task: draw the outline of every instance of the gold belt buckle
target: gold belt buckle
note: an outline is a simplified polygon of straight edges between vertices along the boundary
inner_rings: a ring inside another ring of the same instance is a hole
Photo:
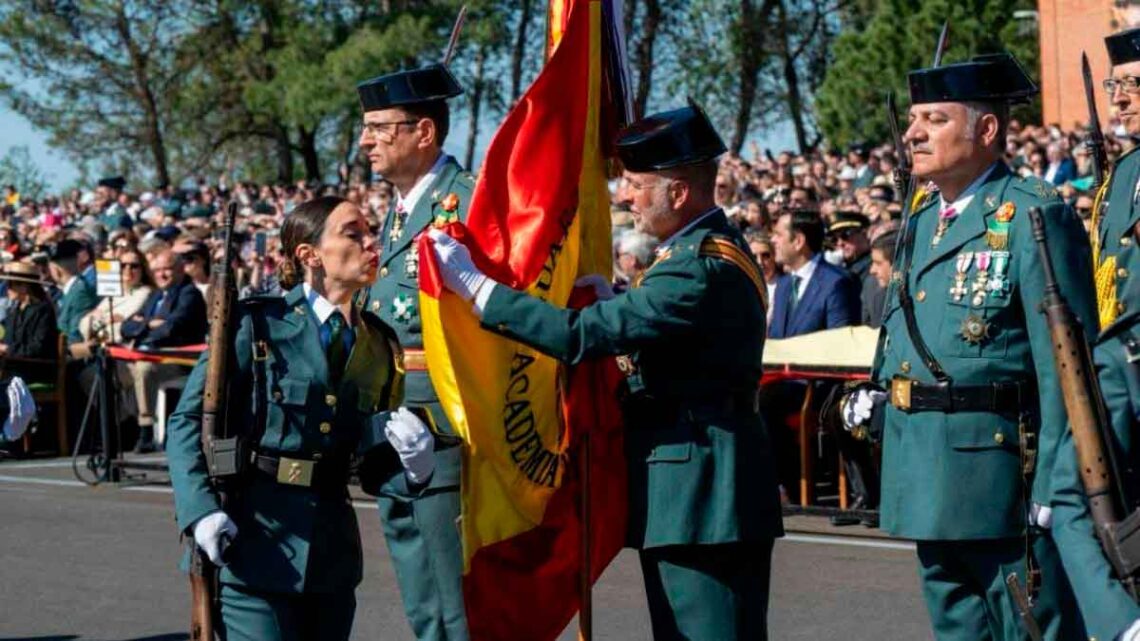
[[[901,410],[906,411],[911,408],[911,393],[914,380],[898,377],[892,379],[891,386],[891,402],[894,407]]]
[[[315,462],[308,460],[293,459],[282,457],[279,461],[277,473],[277,481],[283,484],[307,487],[311,486]]]

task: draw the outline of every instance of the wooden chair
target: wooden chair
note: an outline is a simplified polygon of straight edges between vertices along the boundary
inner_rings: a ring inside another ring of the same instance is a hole
[[[0,378],[10,372],[18,376],[21,365],[50,367],[55,373],[55,381],[25,380],[39,411],[46,405],[55,405],[57,438],[60,456],[70,455],[67,415],[67,371],[68,347],[65,335],[60,333],[57,344],[57,356],[55,360],[17,357],[4,357],[0,362]],[[22,443],[26,453],[31,451],[31,434],[25,434]]]

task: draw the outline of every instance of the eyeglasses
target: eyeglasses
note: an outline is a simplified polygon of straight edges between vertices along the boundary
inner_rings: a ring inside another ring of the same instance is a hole
[[[1075,210],[1080,218],[1090,218],[1092,211],[1092,207],[1076,207]]]
[[[1118,79],[1114,78],[1107,79],[1103,81],[1102,85],[1104,89],[1110,96],[1115,95],[1118,88],[1124,91],[1124,93],[1131,94],[1140,93],[1140,77],[1136,76],[1126,76]]]
[[[379,139],[385,142],[391,142],[395,137],[399,130],[399,125],[412,125],[419,121],[415,119],[406,119],[408,120],[385,122],[373,122],[364,124],[364,130],[371,136]],[[395,128],[390,132],[387,127]]]
[[[124,269],[141,269],[141,264],[136,262],[122,262],[120,266]]]

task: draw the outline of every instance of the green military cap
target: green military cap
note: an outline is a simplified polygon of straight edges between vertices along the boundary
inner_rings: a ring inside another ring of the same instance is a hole
[[[1119,65],[1140,60],[1140,28],[1133,28],[1109,35],[1104,39],[1112,66]]]
[[[1038,89],[1015,58],[1007,53],[979,55],[967,62],[916,70],[907,74],[912,104],[939,102],[1025,102],[1038,93]]]
[[[366,112],[402,106],[448,99],[463,93],[463,89],[445,65],[437,63],[416,69],[399,71],[381,76],[359,83],[357,89],[362,109]]]
[[[687,107],[652,115],[632,124],[619,134],[617,142],[617,151],[625,169],[636,172],[649,172],[702,163],[717,158],[727,150],[722,140],[704,112],[691,98]]]

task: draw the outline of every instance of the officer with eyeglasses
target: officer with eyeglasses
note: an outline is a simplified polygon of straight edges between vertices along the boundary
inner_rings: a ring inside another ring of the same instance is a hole
[[[1088,221],[1094,261],[1098,318],[1081,319],[1087,325],[1099,323],[1099,331],[1093,345],[1093,357],[1115,440],[1107,446],[1114,448],[1124,476],[1122,482],[1131,501],[1140,495],[1140,479],[1136,474],[1140,452],[1133,446],[1140,409],[1140,280],[1130,275],[1140,268],[1140,227],[1140,157],[1135,147],[1116,161],[1105,187],[1096,195]],[[1140,608],[1120,585],[1101,551],[1088,511],[1071,434],[1066,433],[1058,455],[1054,481],[1054,536],[1091,638],[1140,641]],[[1131,29],[1106,37],[1106,43],[1113,74],[1103,84],[1129,137],[1140,135],[1140,29]],[[1137,505],[1123,506],[1129,513]]]
[[[357,87],[363,112],[363,129],[358,143],[374,171],[395,186],[395,197],[380,231],[380,264],[378,278],[368,293],[367,308],[395,330],[404,352],[406,403],[425,419],[434,436],[421,445],[435,449],[435,472],[424,484],[410,484],[394,459],[378,500],[381,520],[409,623],[417,641],[465,641],[468,637],[461,586],[462,554],[458,530],[460,457],[459,441],[443,413],[427,370],[418,307],[418,254],[414,240],[435,221],[465,220],[475,180],[442,148],[449,129],[450,113],[447,101],[463,91],[445,65],[435,64],[421,68],[387,74],[362,83]]]

